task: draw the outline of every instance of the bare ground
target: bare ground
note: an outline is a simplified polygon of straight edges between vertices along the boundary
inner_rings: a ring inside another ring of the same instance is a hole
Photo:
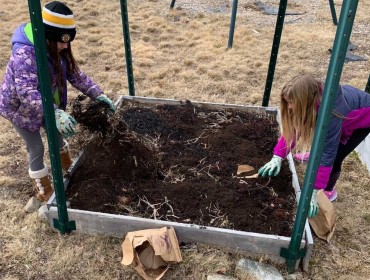
[[[230,14],[230,1],[176,1],[175,11],[169,11],[169,1],[156,0],[140,1],[133,0],[128,3],[137,95],[229,103],[261,105],[276,17],[261,14],[252,1],[240,1],[233,49],[226,51]],[[33,191],[27,173],[27,155],[23,144],[8,122],[1,118],[0,160],[0,279],[140,279],[132,269],[120,266],[122,240],[105,237],[95,237],[76,234],[62,236],[52,231],[48,225],[39,221],[36,214],[26,215],[22,209]],[[337,218],[336,232],[330,244],[316,238],[310,273],[298,274],[298,279],[369,279],[370,271],[369,254],[370,206],[369,174],[354,154],[346,160],[343,175],[338,184],[339,198],[335,203]],[[125,66],[119,1],[80,1],[67,1],[76,15],[78,34],[73,44],[75,55],[83,70],[102,86],[110,97],[115,98],[128,92]],[[328,48],[332,48],[335,31],[327,1],[297,1],[290,2],[288,9],[306,12],[298,16],[287,16],[275,76],[270,105],[278,105],[278,94],[283,84],[298,73],[311,72],[324,80],[329,60]],[[218,249],[201,246],[190,246],[182,250],[184,262],[172,268],[163,279],[204,279],[208,273],[221,272],[232,276],[237,256]],[[9,39],[15,27],[21,22],[29,20],[27,3],[4,0],[0,11],[1,49],[0,63],[2,76],[5,70],[10,51]],[[369,59],[370,53],[369,35],[370,27],[369,18],[370,0],[359,1],[351,42],[358,46],[354,53]],[[364,89],[370,70],[369,61],[345,63],[341,81]],[[91,135],[82,130],[70,143],[75,155],[83,139]],[[335,1],[338,16],[341,2]],[[267,3],[276,6],[278,1],[269,1]],[[72,90],[72,96],[78,93]]]

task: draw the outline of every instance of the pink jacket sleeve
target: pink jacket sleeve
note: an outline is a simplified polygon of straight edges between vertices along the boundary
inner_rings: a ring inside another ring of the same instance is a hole
[[[327,184],[332,170],[332,166],[319,166],[317,174],[315,183],[314,184],[314,188],[317,189],[323,189],[325,188]]]
[[[332,168],[332,166],[319,166],[317,174],[315,183],[314,184],[314,188],[317,189],[324,189],[326,186],[329,179]],[[276,155],[282,158],[284,158],[289,154],[290,150],[294,148],[295,144],[295,142],[293,142],[289,150],[286,143],[286,142],[283,136],[281,136],[278,141],[274,149],[274,155]]]
[[[282,158],[284,158],[289,154],[290,150],[294,148],[295,144],[295,140],[292,144],[290,148],[291,149],[288,149],[286,141],[284,137],[282,136],[281,136],[278,141],[278,142],[275,147],[273,153],[278,156]]]

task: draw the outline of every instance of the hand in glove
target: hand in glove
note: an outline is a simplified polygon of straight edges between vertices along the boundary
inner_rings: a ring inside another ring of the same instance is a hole
[[[318,190],[316,189],[314,189],[312,195],[310,203],[310,209],[309,207],[308,217],[311,218],[315,217],[319,212],[319,209],[317,197]]]
[[[277,176],[281,169],[281,166],[282,158],[278,156],[274,155],[272,159],[262,167],[258,170],[258,174],[264,177],[268,175],[269,176]]]
[[[99,96],[96,99],[98,102],[107,104],[109,107],[109,109],[113,114],[116,110],[116,108],[111,99],[110,99],[105,95],[103,94]]]
[[[56,126],[60,133],[66,138],[73,136],[75,134],[75,130],[74,128],[77,123],[77,122],[74,118],[64,111],[60,109],[56,109],[55,112]]]

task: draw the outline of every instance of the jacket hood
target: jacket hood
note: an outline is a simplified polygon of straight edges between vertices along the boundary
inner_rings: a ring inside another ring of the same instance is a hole
[[[25,32],[26,23],[25,23],[16,28],[16,29],[11,39],[12,49],[13,54],[17,49],[25,45],[31,46],[33,47],[34,45],[29,38]]]

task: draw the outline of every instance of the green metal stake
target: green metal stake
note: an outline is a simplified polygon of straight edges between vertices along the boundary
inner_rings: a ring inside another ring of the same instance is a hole
[[[229,33],[228,45],[228,49],[232,48],[233,42],[234,33],[236,17],[237,12],[238,0],[233,0],[233,4],[232,11],[231,19]]]
[[[330,9],[332,17],[333,23],[335,25],[337,25],[338,21],[337,23],[337,18],[336,14],[335,5],[333,0],[329,0]]]
[[[173,9],[175,4],[175,1],[177,0],[172,0],[170,5],[170,9]]]
[[[63,234],[70,232],[76,229],[75,221],[69,221],[68,216],[64,187],[59,150],[57,132],[51,90],[51,86],[48,62],[46,52],[45,38],[41,12],[41,6],[40,1],[28,0],[29,10],[31,21],[34,40],[37,63],[38,77],[42,99],[48,144],[52,169],[53,179],[57,204],[58,214],[59,220],[55,219],[53,220],[55,229],[56,228]]]
[[[304,250],[299,248],[302,237],[309,208],[311,198],[314,186],[313,186],[322,154],[326,135],[335,100],[336,92],[338,88],[347,49],[357,7],[358,0],[344,0],[334,42],[332,55],[331,56],[323,94],[322,102],[320,107],[310,156],[299,202],[297,213],[289,248],[281,248],[280,255],[286,258],[287,269],[289,273],[294,273],[296,261],[303,255]]]
[[[365,91],[369,93],[370,93],[370,75],[369,75],[366,87],[365,86]]]
[[[131,45],[130,40],[129,25],[128,16],[127,5],[127,1],[125,0],[120,0],[121,8],[121,13],[123,29],[124,41],[125,50],[126,64],[128,80],[129,91],[129,95],[131,96],[135,96],[135,92],[134,79],[132,61]]]
[[[277,58],[279,49],[280,41],[283,28],[287,4],[287,0],[281,0],[279,6],[278,14],[276,24],[274,37],[273,42],[270,59],[268,71],[265,88],[263,99],[262,106],[267,107],[269,103],[270,95],[271,92],[274,75]]]

